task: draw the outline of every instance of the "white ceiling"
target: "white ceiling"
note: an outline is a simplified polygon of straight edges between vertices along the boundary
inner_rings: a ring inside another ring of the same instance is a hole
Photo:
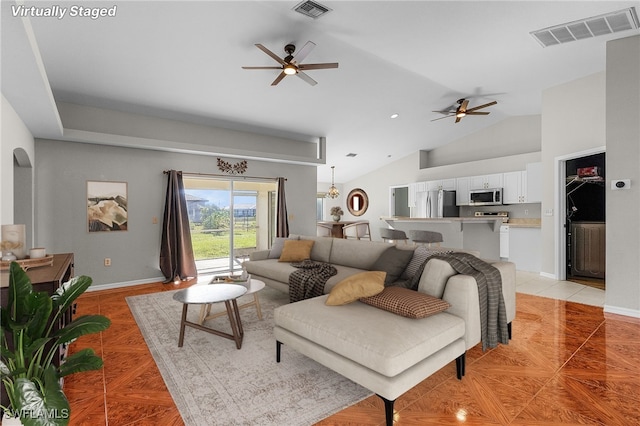
[[[636,30],[544,48],[529,34],[533,30],[640,5],[637,1],[320,1],[334,10],[315,21],[291,10],[299,1],[114,1],[100,2],[25,2],[26,6],[75,5],[117,7],[116,18],[29,18],[55,100],[162,116],[198,122],[221,123],[292,136],[327,137],[327,164],[318,167],[318,180],[330,181],[330,165],[336,165],[336,182],[347,181],[420,149],[432,149],[511,116],[539,114],[543,89],[605,70],[605,41],[639,34]],[[275,62],[254,46],[258,42],[284,57],[283,45],[293,42],[299,48],[310,39],[318,45],[303,63],[339,62],[339,69],[308,71],[318,84],[312,87],[297,77],[287,77],[276,87],[269,86],[279,72],[268,70],[242,70],[241,66],[274,66]],[[472,96],[470,106],[496,100],[489,116],[469,117],[454,125],[453,118],[431,122],[442,115],[433,112],[453,105],[458,98]],[[15,2],[2,0],[2,62],[14,60],[24,42],[11,28],[16,25],[9,6]],[[24,88],[33,84],[33,76],[26,73],[2,74],[2,92],[11,101],[24,95]],[[395,121],[389,118],[393,112],[401,115]],[[349,153],[359,154],[354,158],[345,157]]]

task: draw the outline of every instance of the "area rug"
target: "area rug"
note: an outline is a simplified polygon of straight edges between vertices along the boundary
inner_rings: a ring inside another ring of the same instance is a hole
[[[273,333],[273,309],[288,302],[288,295],[267,287],[258,293],[264,319],[259,321],[255,307],[242,308],[241,317],[245,333],[242,348],[237,350],[234,341],[187,327],[183,347],[177,348],[182,304],[173,300],[174,291],[128,297],[127,301],[153,357],[186,425],[310,425],[370,396],[371,392],[327,368],[283,345],[281,363],[275,361],[276,342]],[[227,316],[207,320],[204,325],[231,333]],[[200,310],[199,305],[190,305],[188,319],[195,322]],[[253,301],[253,294],[238,299],[238,305]],[[224,303],[213,304],[212,312],[224,310]]]

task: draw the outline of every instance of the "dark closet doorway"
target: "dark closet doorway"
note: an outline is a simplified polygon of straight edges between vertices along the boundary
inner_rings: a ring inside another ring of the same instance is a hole
[[[566,221],[565,225],[567,246],[566,259],[567,257],[566,274],[567,280],[576,282],[605,290],[605,265],[606,261],[605,240],[605,153],[599,153],[566,161]]]

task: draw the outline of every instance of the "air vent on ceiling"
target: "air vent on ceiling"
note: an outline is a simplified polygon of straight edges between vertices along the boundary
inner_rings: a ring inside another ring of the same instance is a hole
[[[539,30],[534,31],[530,33],[543,47],[547,47],[560,44],[609,34],[639,28],[638,19],[634,6],[627,9],[592,17]]]
[[[293,8],[293,10],[311,18],[316,19],[325,14],[333,10],[316,2],[309,0],[307,0],[300,3]]]
[[[345,156],[348,157],[356,157],[357,155],[357,153],[349,153]]]

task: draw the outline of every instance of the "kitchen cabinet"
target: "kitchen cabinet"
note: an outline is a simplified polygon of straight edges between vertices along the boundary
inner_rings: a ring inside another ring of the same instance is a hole
[[[469,205],[470,177],[464,177],[462,178],[456,178],[456,205],[460,206],[464,206]]]
[[[426,187],[427,185],[426,191],[449,190],[456,190],[456,179],[445,179],[441,180],[430,181],[426,182]]]
[[[503,204],[511,204],[526,203],[528,202],[527,195],[527,171],[517,171],[515,172],[508,172],[503,174]]]
[[[480,189],[499,188],[503,187],[503,173],[494,174],[475,176],[470,177],[470,185],[469,189],[472,190]]]

